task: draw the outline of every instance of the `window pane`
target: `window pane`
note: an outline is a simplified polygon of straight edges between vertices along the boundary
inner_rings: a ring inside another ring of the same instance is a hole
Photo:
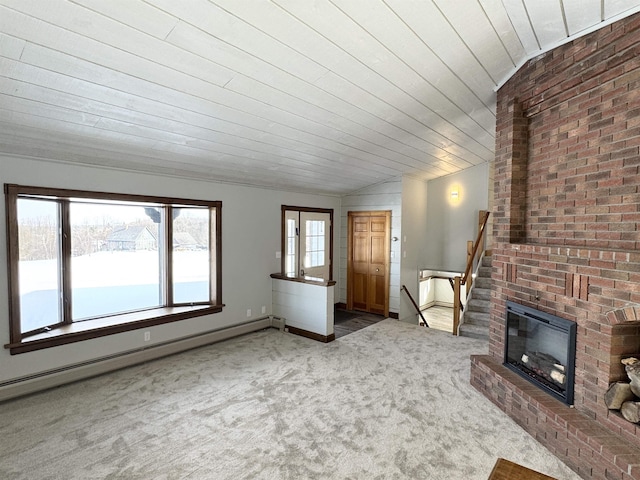
[[[305,257],[304,264],[305,268],[311,268],[325,265],[324,264],[324,247],[325,243],[324,226],[325,221],[307,220],[305,225],[306,229],[305,250]]]
[[[76,320],[160,306],[162,302],[161,295],[159,240],[161,213],[159,208],[129,205],[74,203],[70,205],[72,264],[72,319]]]
[[[206,302],[210,301],[210,278],[209,235],[210,229],[209,210],[201,208],[173,208],[173,291],[174,303],[183,303]]]
[[[286,224],[287,243],[286,241],[287,248],[285,260],[285,275],[291,277],[297,276],[296,245],[296,223],[295,219],[289,218]]]
[[[50,325],[61,323],[60,258],[60,249],[58,215],[58,206],[56,202],[43,200],[17,199],[17,212],[19,235],[19,284],[21,323],[21,333],[28,332]]]

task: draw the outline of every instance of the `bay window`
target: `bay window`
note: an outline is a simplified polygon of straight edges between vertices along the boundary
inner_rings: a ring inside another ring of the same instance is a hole
[[[6,185],[11,343],[5,346],[14,354],[221,311],[220,225],[221,202],[92,192],[11,185]]]

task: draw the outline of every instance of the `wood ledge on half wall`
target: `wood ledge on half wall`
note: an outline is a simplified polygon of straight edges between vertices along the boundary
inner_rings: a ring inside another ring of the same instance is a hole
[[[336,285],[336,280],[324,280],[314,279],[311,277],[291,277],[284,275],[280,273],[272,273],[269,277],[276,279],[295,282],[327,287]]]

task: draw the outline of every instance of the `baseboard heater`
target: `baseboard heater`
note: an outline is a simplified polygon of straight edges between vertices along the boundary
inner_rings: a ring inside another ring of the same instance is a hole
[[[286,320],[273,316],[268,316],[249,322],[208,332],[136,349],[37,373],[0,383],[0,402],[103,374],[112,371],[142,363],[195,348],[218,342],[249,333],[272,327],[284,330]]]

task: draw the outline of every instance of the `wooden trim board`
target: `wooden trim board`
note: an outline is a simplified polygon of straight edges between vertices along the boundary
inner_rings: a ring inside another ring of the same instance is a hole
[[[487,480],[557,480],[552,477],[546,475],[535,471],[502,458],[498,458],[490,475]]]
[[[320,342],[327,343],[331,342],[335,340],[335,332],[327,336],[319,334],[302,329],[287,325],[285,327],[285,331],[297,335],[312,339]]]

